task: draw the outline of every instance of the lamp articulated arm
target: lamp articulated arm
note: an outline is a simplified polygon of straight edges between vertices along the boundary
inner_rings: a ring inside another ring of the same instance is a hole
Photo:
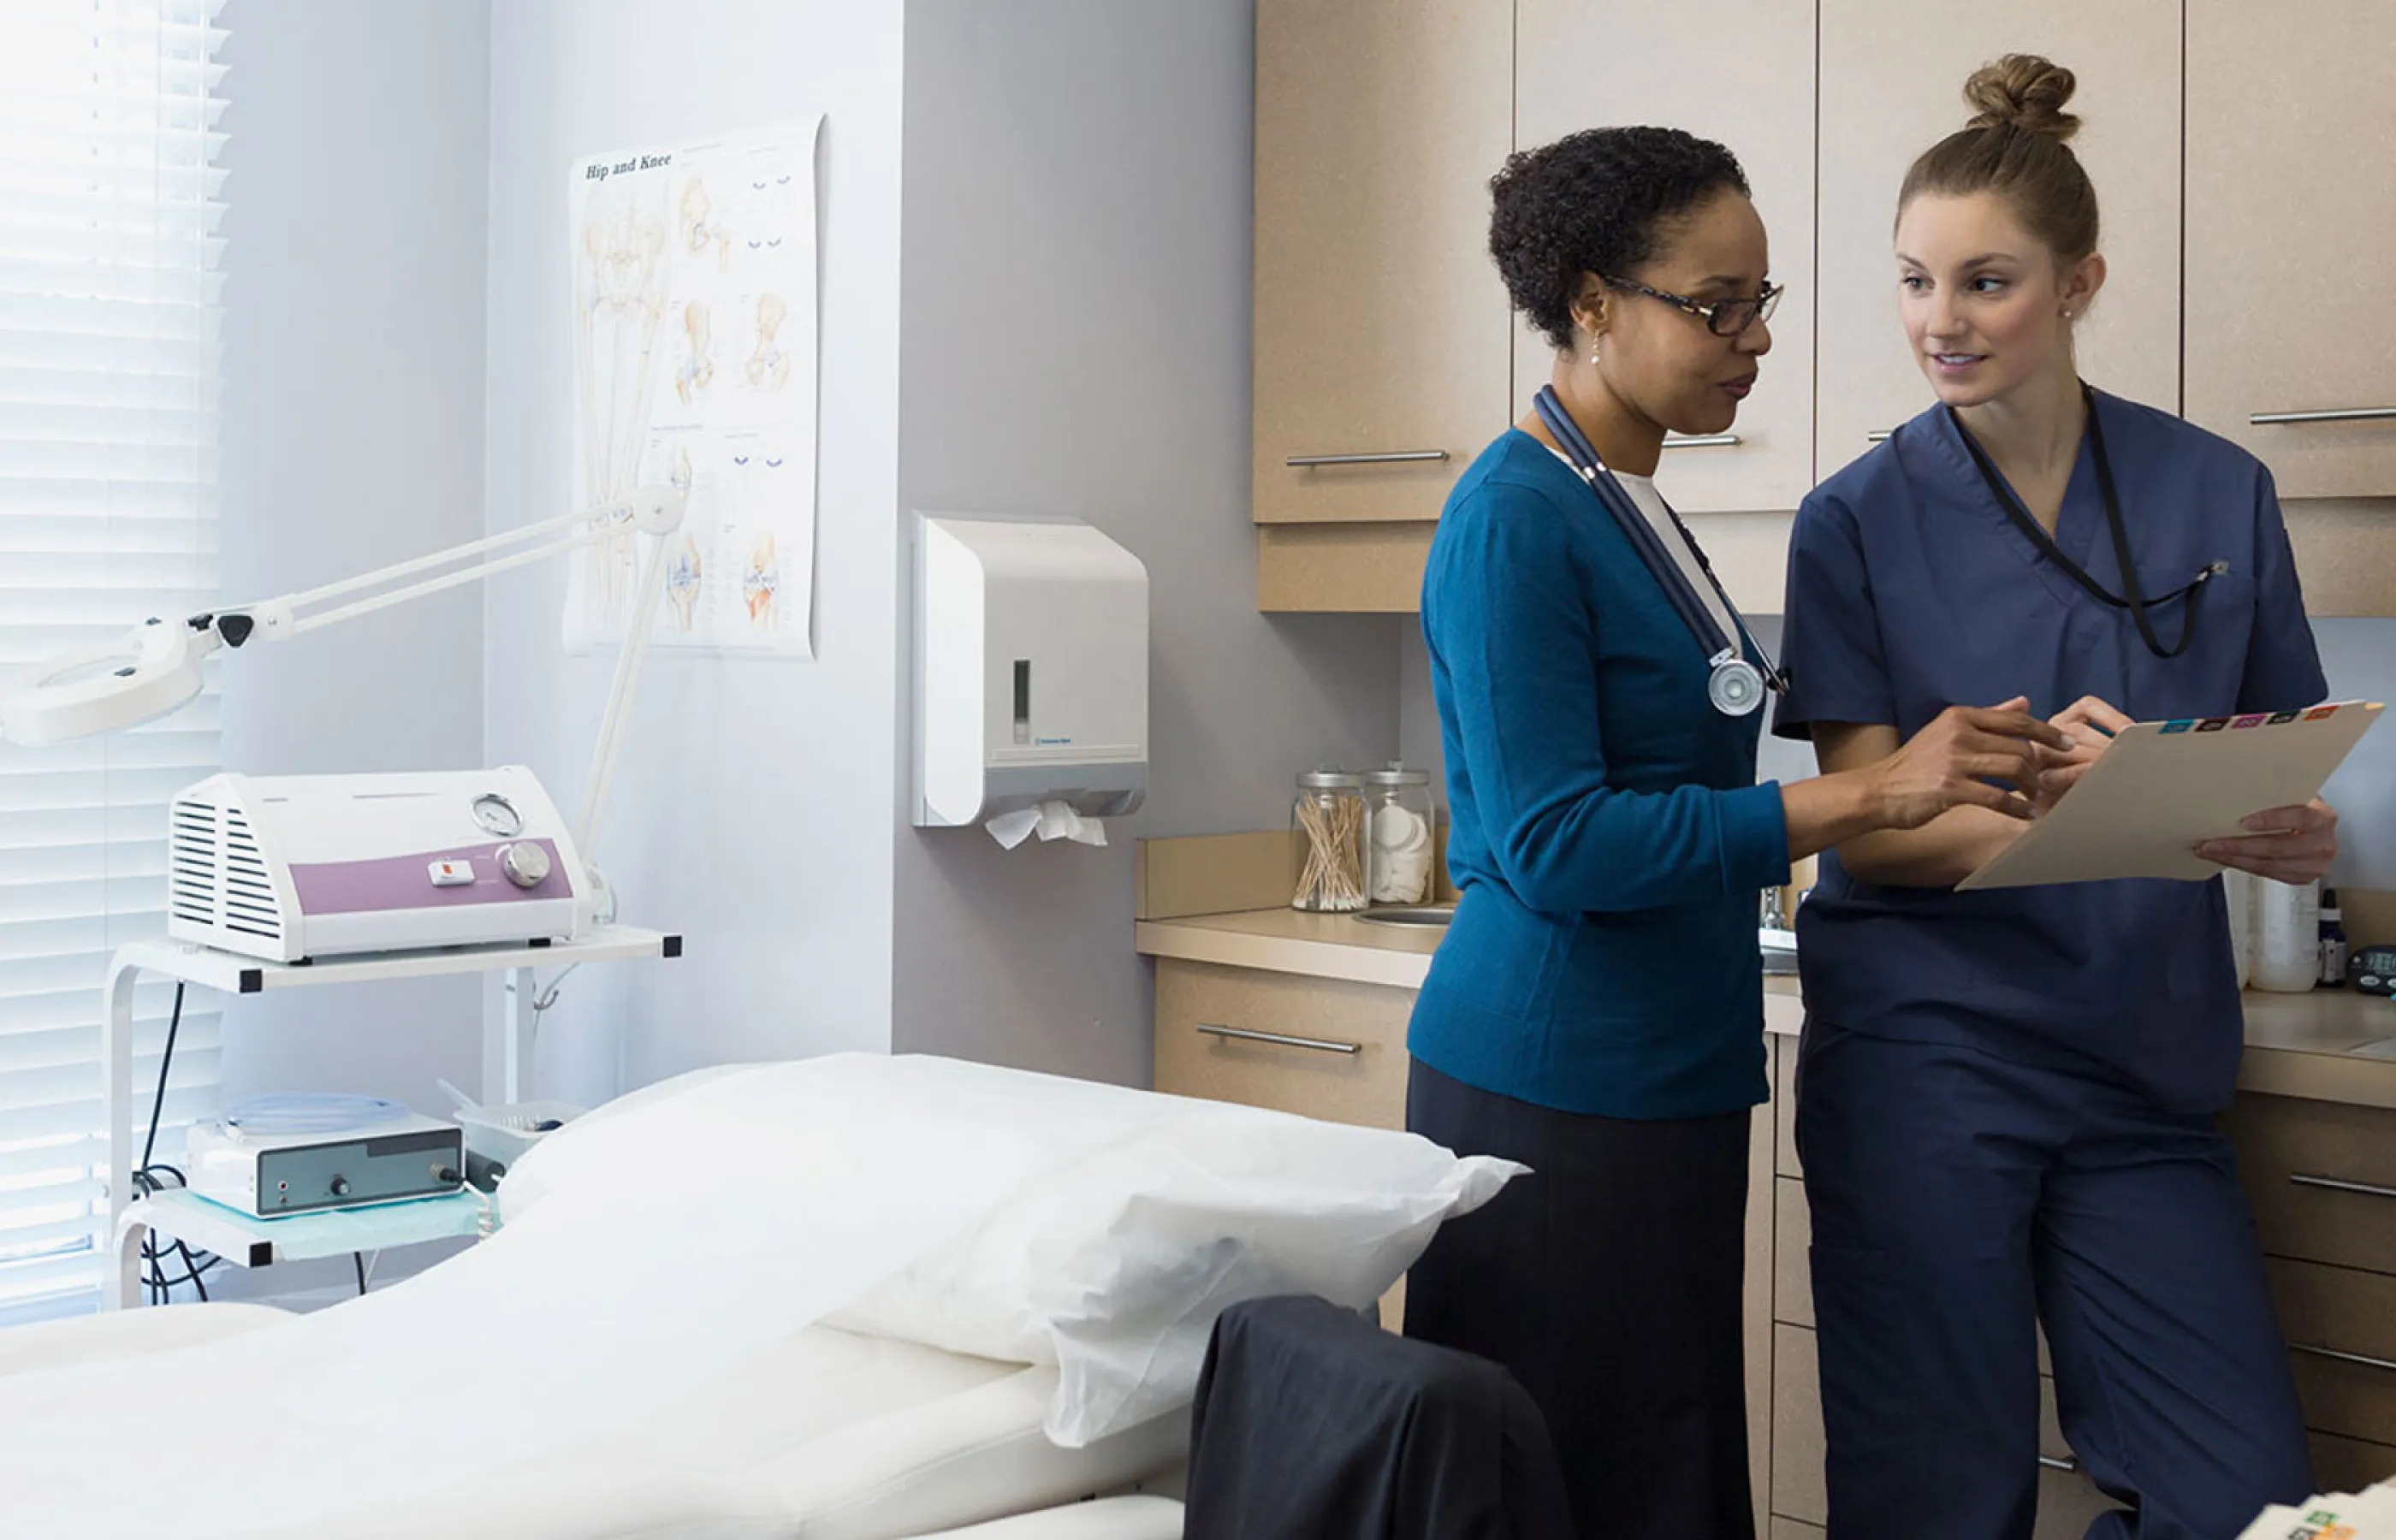
[[[641,574],[634,615],[624,637],[578,822],[577,844],[587,865],[612,779],[628,708],[637,683],[668,565],[666,538],[681,528],[686,493],[674,485],[650,485],[604,504],[307,591],[193,616],[178,623],[152,617],[116,639],[60,654],[0,685],[0,740],[29,746],[49,745],[129,728],[166,714],[201,692],[205,658],[221,649],[239,649],[254,640],[278,642],[633,532],[659,536]]]

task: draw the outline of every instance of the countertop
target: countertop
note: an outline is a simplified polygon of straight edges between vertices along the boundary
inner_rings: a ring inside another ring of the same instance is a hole
[[[1352,916],[1311,914],[1282,908],[1137,923],[1135,947],[1144,955],[1412,989],[1419,989],[1444,929],[1376,924]],[[2243,1090],[2396,1109],[2396,1002],[2347,990],[2322,990],[2297,996],[2250,991],[2244,996],[2247,1049],[2239,1079]],[[1802,994],[1795,977],[1776,976],[1765,979],[1765,1030],[1791,1036],[1803,1028]]]

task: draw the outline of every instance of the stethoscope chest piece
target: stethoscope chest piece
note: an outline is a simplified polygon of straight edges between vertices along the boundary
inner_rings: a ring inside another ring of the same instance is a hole
[[[1753,713],[1763,704],[1766,691],[1765,682],[1760,670],[1744,658],[1724,654],[1712,660],[1708,684],[1709,699],[1716,710],[1727,716],[1741,717]]]

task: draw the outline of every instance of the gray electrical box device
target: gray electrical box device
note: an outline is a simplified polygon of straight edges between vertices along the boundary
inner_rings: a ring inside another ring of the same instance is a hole
[[[195,1193],[236,1210],[264,1217],[433,1196],[458,1190],[464,1168],[463,1130],[456,1124],[414,1116],[341,1133],[260,1136],[215,1123],[196,1124],[190,1133],[190,1186]]]

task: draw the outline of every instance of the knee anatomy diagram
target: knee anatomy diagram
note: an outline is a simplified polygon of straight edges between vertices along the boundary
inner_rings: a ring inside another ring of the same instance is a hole
[[[703,143],[585,157],[569,173],[569,226],[574,243],[576,498],[595,504],[646,480],[672,479],[690,494],[686,526],[668,553],[656,646],[808,655],[815,527],[817,286],[815,160],[819,118],[811,117]],[[630,617],[643,552],[630,538],[591,549],[573,567],[565,628],[569,646],[611,648]]]

